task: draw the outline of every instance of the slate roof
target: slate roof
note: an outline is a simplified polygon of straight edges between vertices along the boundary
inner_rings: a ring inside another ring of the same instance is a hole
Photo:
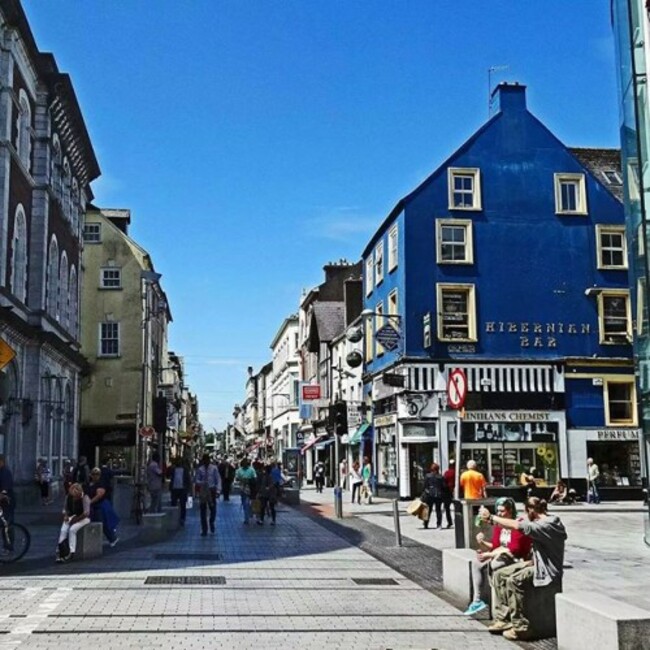
[[[585,148],[569,148],[569,151],[578,159],[581,164],[591,172],[593,176],[611,192],[619,201],[623,202],[623,190],[621,164],[621,153],[619,149]],[[613,175],[611,172],[617,172]]]
[[[340,300],[335,302],[316,302],[313,306],[313,318],[315,318],[319,339],[323,342],[329,342],[341,334],[345,327],[345,303]]]

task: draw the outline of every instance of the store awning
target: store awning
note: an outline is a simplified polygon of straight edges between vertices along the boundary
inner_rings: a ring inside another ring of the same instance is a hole
[[[321,442],[315,445],[315,449],[318,451],[324,450],[336,441],[332,438],[333,439],[328,439]]]
[[[328,434],[324,434],[324,435],[312,438],[304,444],[300,451],[303,454],[312,447],[317,444],[323,441],[324,439]]]
[[[348,445],[353,445],[360,444],[363,435],[366,431],[371,425],[369,422],[363,422],[356,431],[348,440]]]

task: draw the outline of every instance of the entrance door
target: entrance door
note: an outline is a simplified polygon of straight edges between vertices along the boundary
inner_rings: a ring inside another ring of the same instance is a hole
[[[424,487],[424,478],[434,460],[434,455],[435,443],[421,443],[419,444],[409,444],[410,493],[412,499],[418,497],[422,494]]]

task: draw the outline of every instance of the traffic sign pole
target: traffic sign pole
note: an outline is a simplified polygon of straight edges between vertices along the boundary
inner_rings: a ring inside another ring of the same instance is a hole
[[[464,416],[464,405],[467,393],[467,378],[463,370],[457,368],[450,373],[447,385],[447,393],[448,403],[456,412],[455,424],[456,438],[456,450],[455,454],[456,462],[454,497],[457,501],[460,497],[461,449],[462,451],[461,432],[462,420]]]

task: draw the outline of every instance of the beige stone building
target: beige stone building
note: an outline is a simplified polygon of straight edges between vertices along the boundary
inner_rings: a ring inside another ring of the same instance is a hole
[[[81,382],[80,450],[93,464],[108,459],[115,469],[129,473],[143,463],[148,449],[156,448],[164,453],[166,426],[166,413],[156,421],[155,414],[160,405],[156,400],[168,369],[168,325],[172,320],[166,297],[149,254],[129,236],[130,210],[100,209],[91,207],[86,214],[84,229],[84,273],[82,281],[81,337],[82,352],[89,362],[89,373]],[[139,433],[142,428],[155,426],[158,431],[150,437],[142,437]]]

